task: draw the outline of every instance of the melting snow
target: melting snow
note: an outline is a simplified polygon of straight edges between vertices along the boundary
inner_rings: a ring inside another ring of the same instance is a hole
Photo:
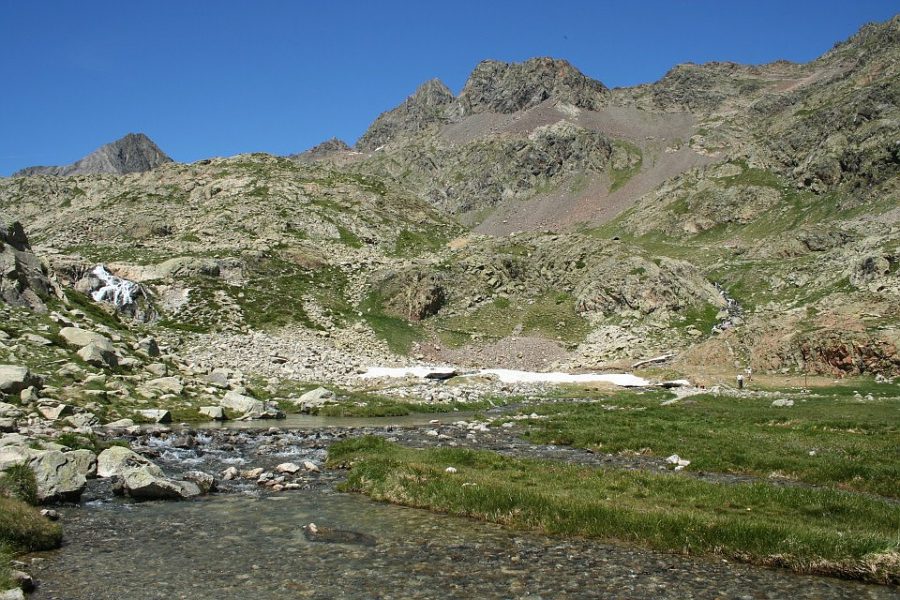
[[[637,387],[651,385],[648,380],[629,374],[601,374],[597,373],[573,374],[558,372],[535,372],[504,369],[485,369],[473,374],[496,376],[502,383],[583,383],[606,382],[625,387]],[[366,379],[387,377],[394,378],[414,377],[423,378],[430,374],[448,372],[454,369],[447,367],[438,367],[418,366],[412,367],[389,368],[385,367],[371,367],[359,377]]]

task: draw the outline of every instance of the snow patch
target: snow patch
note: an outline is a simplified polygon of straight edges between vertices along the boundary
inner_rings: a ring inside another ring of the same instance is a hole
[[[504,369],[483,369],[468,375],[493,376],[503,383],[548,383],[552,384],[605,382],[624,387],[641,387],[651,385],[648,380],[629,374],[601,374],[597,373],[573,374],[558,372],[535,372]],[[369,367],[365,373],[359,375],[361,379],[414,377],[423,379],[431,375],[456,371],[452,367],[417,366],[413,367]]]

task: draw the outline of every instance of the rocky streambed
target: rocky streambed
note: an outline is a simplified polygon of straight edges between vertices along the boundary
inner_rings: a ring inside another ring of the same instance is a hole
[[[735,564],[720,560],[681,557],[622,546],[509,531],[495,525],[370,501],[363,497],[335,492],[335,484],[344,474],[321,467],[331,443],[351,436],[376,434],[410,445],[476,445],[512,454],[590,463],[592,455],[548,446],[532,446],[515,438],[513,425],[491,428],[453,414],[426,423],[348,425],[339,421],[301,428],[172,429],[157,427],[126,436],[133,449],[154,462],[176,481],[188,471],[202,471],[217,476],[217,492],[188,502],[136,502],[114,495],[108,479],[92,479],[79,504],[60,507],[66,533],[63,549],[31,556],[30,571],[40,584],[35,599],[287,597],[332,598],[538,598],[579,597],[630,598],[895,598],[896,589]],[[647,468],[653,465],[615,465],[624,468]],[[315,523],[319,535],[310,535],[309,523]]]

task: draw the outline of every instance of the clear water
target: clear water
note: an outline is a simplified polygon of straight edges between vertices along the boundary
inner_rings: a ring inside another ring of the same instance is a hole
[[[632,548],[511,532],[498,526],[396,506],[374,503],[360,496],[314,491],[265,495],[257,492],[223,495],[192,502],[98,503],[63,510],[67,543],[61,550],[44,554],[32,571],[41,584],[33,599],[64,599],[385,598],[793,598],[898,598],[897,589],[814,577],[799,576],[783,571],[654,553]],[[375,547],[307,541],[302,529],[309,521],[321,526],[359,532],[376,537]]]

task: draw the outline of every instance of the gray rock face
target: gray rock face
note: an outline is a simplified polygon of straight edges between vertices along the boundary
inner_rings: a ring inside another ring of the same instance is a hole
[[[16,306],[25,306],[42,312],[46,309],[44,301],[57,292],[57,288],[51,280],[46,265],[33,253],[21,223],[9,219],[0,214],[0,301]]]
[[[433,124],[446,121],[445,110],[454,103],[454,96],[447,86],[436,78],[423,84],[399,106],[380,115],[358,141],[355,147],[364,151],[373,151],[400,136],[415,133]]]
[[[550,98],[585,109],[598,110],[606,104],[608,90],[601,82],[588,78],[566,61],[543,57],[528,60],[522,63],[507,63],[489,60],[481,62],[471,74],[458,99],[460,115],[467,115],[485,112],[494,112],[507,114],[533,107]]]
[[[124,174],[148,171],[161,165],[173,161],[148,137],[142,133],[130,133],[122,138],[101,147],[73,164],[62,166],[38,166],[25,168],[13,174],[13,177],[36,175],[49,175],[62,176],[86,174]]]
[[[41,386],[39,378],[31,374],[27,368],[17,365],[0,365],[0,392],[7,394],[16,394],[31,386]]]

